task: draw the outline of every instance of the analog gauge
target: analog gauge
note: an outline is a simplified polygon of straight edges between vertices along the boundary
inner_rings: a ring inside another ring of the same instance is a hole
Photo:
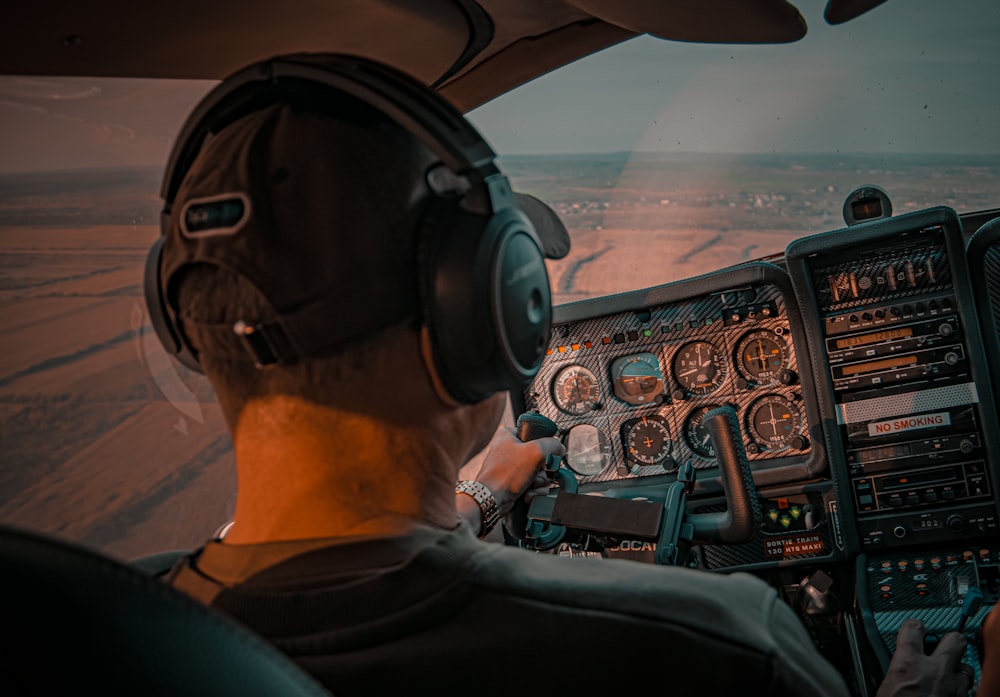
[[[626,421],[622,427],[622,435],[627,458],[633,462],[643,465],[655,465],[664,461],[670,453],[671,442],[669,428],[664,417],[657,415],[650,415]]]
[[[792,439],[799,435],[801,424],[800,412],[797,406],[786,398],[779,395],[767,395],[753,404],[748,414],[748,425],[752,437],[762,448],[773,450],[789,447]]]
[[[704,458],[715,458],[715,453],[713,444],[706,429],[702,427],[702,421],[705,415],[713,409],[718,408],[718,405],[707,405],[692,410],[685,420],[683,433],[685,440],[693,452]]]
[[[566,437],[566,451],[565,461],[568,467],[581,476],[593,476],[599,474],[607,467],[611,460],[611,444],[601,429],[589,424],[581,424],[571,428]]]
[[[620,357],[614,360],[611,365],[611,373],[614,392],[617,397],[629,404],[636,405],[642,405],[652,403],[664,390],[663,376],[658,359],[654,353],[644,352],[638,354]]]
[[[725,358],[712,343],[704,341],[695,341],[682,346],[675,355],[673,361],[673,370],[674,376],[681,388],[690,395],[706,395],[718,390],[727,375],[727,364]]]
[[[572,415],[582,415],[594,409],[600,400],[600,390],[597,378],[592,371],[580,365],[571,365],[559,371],[553,383],[553,395],[557,406],[563,411]]]
[[[782,337],[770,330],[759,330],[750,333],[743,337],[738,346],[736,353],[736,364],[743,377],[761,386],[771,384],[777,381],[779,371],[789,366],[789,354],[788,345]]]

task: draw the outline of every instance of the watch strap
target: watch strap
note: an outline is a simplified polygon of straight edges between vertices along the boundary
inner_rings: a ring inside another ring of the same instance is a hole
[[[456,483],[455,492],[471,496],[476,501],[481,513],[481,526],[477,536],[481,539],[488,535],[500,519],[500,511],[495,498],[490,489],[480,482],[471,480],[461,480]]]

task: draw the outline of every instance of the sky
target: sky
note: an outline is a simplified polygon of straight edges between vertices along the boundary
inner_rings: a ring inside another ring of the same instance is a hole
[[[1000,0],[891,0],[846,25],[828,26],[821,16],[825,0],[793,0],[810,26],[805,39],[790,44],[754,46],[693,44],[642,37],[581,60],[472,112],[469,116],[499,153],[607,152],[629,150],[703,152],[909,152],[1000,154]],[[211,86],[212,82],[47,78],[0,76],[0,172],[143,165],[162,166],[186,114]]]
[[[691,152],[919,152],[1000,154],[1000,0],[892,0],[839,27],[828,25],[822,17],[825,0],[793,0],[808,23],[807,35],[796,43],[777,45],[712,45],[675,42],[643,37],[582,60],[473,111],[469,116],[500,153],[660,150]]]

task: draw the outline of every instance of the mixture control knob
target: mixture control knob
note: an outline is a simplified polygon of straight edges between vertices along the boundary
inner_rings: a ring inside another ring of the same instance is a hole
[[[960,533],[964,531],[966,522],[963,516],[957,514],[953,514],[948,517],[946,521],[946,525],[948,529],[955,533]]]

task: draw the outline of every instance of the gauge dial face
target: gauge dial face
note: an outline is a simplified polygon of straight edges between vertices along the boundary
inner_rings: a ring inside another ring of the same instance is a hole
[[[598,403],[600,399],[600,389],[597,377],[588,369],[580,365],[571,365],[560,370],[553,381],[553,397],[558,408],[571,415],[580,415],[590,412]]]
[[[621,400],[633,405],[642,405],[652,403],[664,390],[664,383],[659,361],[655,354],[648,352],[620,357],[614,360],[611,365],[612,382],[615,395]]]
[[[611,449],[611,443],[601,430],[590,424],[581,424],[571,428],[566,437],[566,451],[565,461],[568,467],[581,476],[593,476],[599,474],[610,464],[612,456]]]
[[[643,465],[655,465],[660,463],[670,454],[671,442],[669,427],[665,419],[658,415],[649,415],[626,421],[622,427],[623,441],[627,458],[633,462]]]
[[[792,438],[800,433],[801,423],[801,417],[799,409],[795,404],[786,398],[779,395],[769,395],[754,403],[748,413],[748,426],[752,438],[764,448],[774,450],[788,447]]]
[[[727,373],[727,364],[723,355],[712,343],[705,341],[695,341],[682,346],[674,356],[672,365],[674,376],[681,388],[690,395],[707,395],[717,390],[725,380]]]
[[[789,352],[788,345],[782,337],[770,330],[759,330],[750,333],[743,337],[738,346],[736,353],[736,364],[741,374],[748,380],[762,386],[772,384],[777,381],[778,372],[789,366]]]
[[[704,458],[715,458],[714,447],[707,431],[701,426],[704,416],[719,405],[709,405],[696,408],[691,411],[685,420],[683,434],[686,442],[693,452]]]

